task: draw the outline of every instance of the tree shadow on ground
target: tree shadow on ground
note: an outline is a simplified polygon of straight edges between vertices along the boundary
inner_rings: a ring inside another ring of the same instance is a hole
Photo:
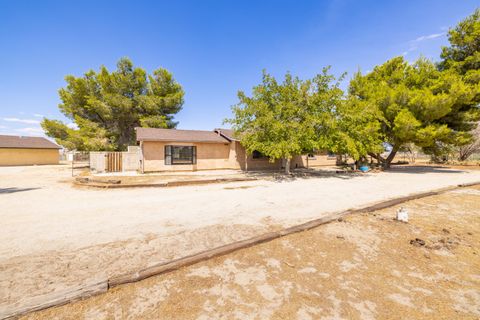
[[[309,169],[302,168],[304,169],[293,169],[290,175],[288,175],[281,171],[272,170],[268,171],[263,170],[261,171],[249,171],[245,173],[246,176],[258,179],[274,181],[275,182],[281,182],[310,179],[327,178],[334,178],[348,180],[356,177],[365,176],[364,173],[346,171],[341,169],[335,170]]]
[[[413,174],[437,173],[462,173],[467,171],[455,169],[450,168],[447,166],[424,166],[420,165],[416,166],[411,165],[407,166],[402,166],[398,165],[400,166],[392,166],[389,170],[388,168],[387,172],[393,172]]]
[[[269,170],[249,171],[244,174],[249,177],[277,182],[295,181],[299,179],[326,178],[334,178],[346,180],[352,179],[356,177],[364,177],[372,173],[372,171],[365,173],[346,170],[339,168],[335,170],[328,170],[316,168],[302,168],[300,169],[293,169],[290,175],[285,174],[283,171],[275,170]],[[438,173],[452,174],[450,173],[462,173],[467,171],[450,168],[451,167],[445,166],[419,165],[418,166],[412,165],[406,166],[402,165],[395,165],[388,169],[384,172],[415,174]]]
[[[9,188],[0,188],[0,194],[6,194],[20,192],[29,191],[34,190],[41,189],[40,187],[30,188],[21,188],[11,187]]]

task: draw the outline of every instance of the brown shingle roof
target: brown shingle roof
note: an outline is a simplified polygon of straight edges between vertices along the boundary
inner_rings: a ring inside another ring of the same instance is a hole
[[[183,142],[196,142],[219,143],[226,143],[229,141],[220,135],[213,131],[189,130],[168,129],[146,128],[137,127],[136,130],[137,141],[160,141]]]
[[[229,129],[216,128],[215,131],[219,133],[227,139],[231,141],[238,141],[238,139],[236,138],[233,130]]]
[[[23,148],[46,149],[60,149],[61,147],[45,138],[41,137],[14,136],[6,135],[0,135],[0,148]]]

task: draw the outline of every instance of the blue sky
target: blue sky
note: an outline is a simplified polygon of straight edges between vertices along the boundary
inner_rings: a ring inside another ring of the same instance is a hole
[[[480,0],[390,1],[219,1],[30,1],[0,0],[0,134],[42,135],[39,123],[43,116],[65,120],[58,110],[58,89],[65,85],[64,77],[69,74],[80,76],[89,69],[98,69],[101,64],[113,70],[118,59],[124,56],[130,57],[136,66],[141,66],[150,72],[160,66],[170,70],[186,92],[183,110],[176,117],[180,129],[211,129],[222,125],[222,120],[230,115],[230,106],[237,103],[237,90],[249,91],[260,81],[262,68],[279,77],[288,71],[303,78],[312,77],[325,66],[331,65],[333,74],[348,72],[347,80],[357,69],[365,72],[393,57],[402,54],[411,61],[422,55],[434,60],[438,58],[442,46],[447,44],[446,31],[480,6]]]

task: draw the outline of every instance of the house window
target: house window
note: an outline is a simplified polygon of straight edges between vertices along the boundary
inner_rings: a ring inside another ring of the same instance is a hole
[[[336,154],[331,151],[328,151],[327,154],[327,158],[336,158]]]
[[[166,145],[165,148],[165,165],[177,165],[192,164],[196,164],[196,146],[180,146]]]
[[[316,157],[314,153],[309,153],[307,156],[308,159],[312,160],[316,160]]]
[[[252,158],[255,159],[261,159],[268,158],[265,155],[260,152],[256,150],[252,152]]]

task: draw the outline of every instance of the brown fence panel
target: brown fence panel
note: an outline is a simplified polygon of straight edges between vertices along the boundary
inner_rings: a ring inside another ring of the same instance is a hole
[[[106,155],[106,171],[109,172],[121,172],[122,170],[122,153],[120,152],[108,152]]]

